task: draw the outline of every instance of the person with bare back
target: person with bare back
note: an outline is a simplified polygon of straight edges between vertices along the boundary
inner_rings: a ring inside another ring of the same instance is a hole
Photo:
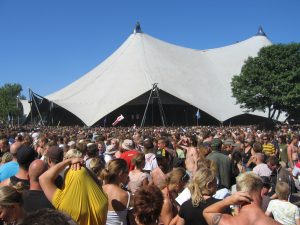
[[[261,208],[262,197],[261,196],[261,190],[263,186],[263,182],[259,176],[251,172],[246,172],[248,173],[243,173],[237,177],[237,192],[221,201],[209,206],[204,210],[203,214],[206,220],[209,225],[241,225],[239,224],[248,225],[277,225],[281,224],[266,215]],[[237,215],[234,216],[222,213],[226,208],[231,205],[233,205],[239,208]]]

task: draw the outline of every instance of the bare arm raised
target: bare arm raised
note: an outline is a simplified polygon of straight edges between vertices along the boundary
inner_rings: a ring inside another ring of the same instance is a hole
[[[241,205],[249,203],[252,201],[251,197],[248,193],[244,192],[237,192],[233,194],[234,195],[228,197],[223,200],[209,206],[203,211],[204,218],[206,219],[207,223],[211,225],[226,224],[233,224],[233,221],[231,221],[233,217],[227,214],[222,214],[227,207],[231,205]]]
[[[39,181],[42,188],[46,196],[50,202],[51,202],[55,192],[57,189],[57,188],[54,182],[59,173],[63,171],[65,167],[70,166],[72,167],[70,168],[76,170],[80,169],[80,168],[83,163],[83,159],[81,158],[71,158],[73,159],[68,159],[61,162],[52,167],[40,176]]]

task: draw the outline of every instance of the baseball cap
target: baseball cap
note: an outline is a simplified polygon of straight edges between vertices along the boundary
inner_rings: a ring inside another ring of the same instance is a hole
[[[213,150],[219,150],[220,149],[222,145],[222,141],[218,138],[215,138],[212,140],[211,147]]]
[[[125,139],[122,144],[123,145],[121,145],[123,150],[132,150],[134,148],[134,144],[132,140],[128,139]]]
[[[233,141],[234,140],[229,138],[224,141],[224,145],[228,145],[235,146],[235,142]]]

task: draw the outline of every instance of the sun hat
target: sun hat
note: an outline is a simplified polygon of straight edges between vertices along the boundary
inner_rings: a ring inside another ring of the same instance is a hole
[[[134,148],[134,144],[132,140],[128,139],[125,139],[122,144],[121,146],[123,150],[132,150]]]

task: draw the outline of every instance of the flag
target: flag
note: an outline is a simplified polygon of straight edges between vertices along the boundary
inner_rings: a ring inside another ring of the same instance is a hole
[[[200,113],[199,109],[198,108],[196,115],[196,119],[199,120],[201,116]]]
[[[11,113],[8,113],[8,119],[7,117],[9,124],[11,122],[12,118],[12,117]]]
[[[122,114],[118,117],[117,118],[113,123],[112,126],[114,126],[118,124],[118,123],[124,119],[124,116]]]

